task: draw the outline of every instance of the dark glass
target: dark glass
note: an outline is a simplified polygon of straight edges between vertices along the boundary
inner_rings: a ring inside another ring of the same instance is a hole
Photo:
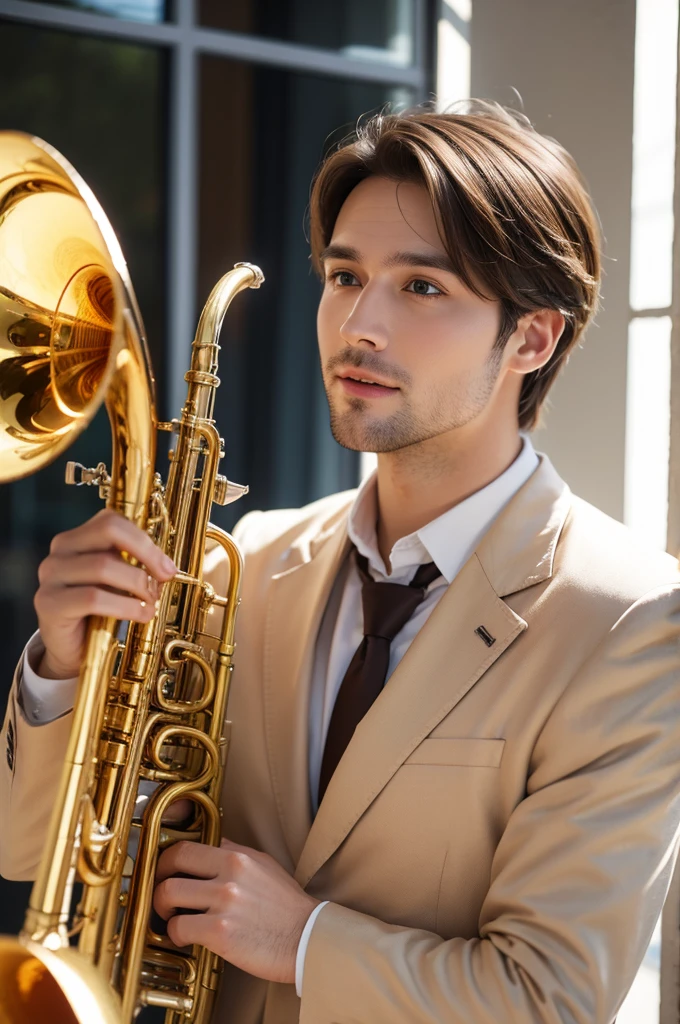
[[[282,71],[206,56],[201,62],[199,309],[215,281],[237,261],[248,260],[262,267],[266,280],[260,290],[239,294],[224,322],[216,414],[217,424],[226,441],[225,470],[232,479],[250,485],[250,494],[225,510],[213,508],[214,519],[228,528],[249,508],[297,507],[328,493],[355,486],[359,475],[358,454],[339,447],[330,434],[328,409],[322,385],[317,346],[316,313],[322,286],[311,270],[304,225],[311,180],[326,148],[347,134],[359,116],[395,100],[408,101],[410,97],[381,86]]]
[[[164,248],[163,225],[165,148],[164,129],[165,64],[161,53],[146,47],[105,41],[0,21],[4,57],[0,66],[0,126],[37,134],[63,152],[94,191],[121,241],[150,338],[153,359],[157,372],[162,368],[164,289]],[[0,703],[3,708],[20,651],[36,627],[32,600],[37,584],[37,566],[47,553],[52,536],[83,521],[102,507],[95,489],[67,487],[64,482],[64,465],[69,457],[91,466],[101,460],[110,463],[111,445],[107,419],[103,410],[68,452],[48,468],[22,481],[0,487]],[[0,932],[16,931],[24,915],[25,893],[16,898],[12,891],[26,887],[0,884]]]
[[[318,0],[290,0],[286,3],[274,0],[198,0],[199,19],[203,26],[330,49],[358,59],[409,66],[413,61],[413,35],[414,13],[413,0],[336,0],[332,3]]]
[[[101,14],[122,19],[151,23],[164,21],[166,17],[166,0],[41,0],[41,2],[85,12]]]

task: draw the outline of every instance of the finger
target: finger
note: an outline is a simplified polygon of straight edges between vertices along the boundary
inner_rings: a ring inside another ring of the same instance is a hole
[[[167,934],[174,945],[180,948],[194,944],[207,945],[211,934],[219,929],[220,933],[224,933],[223,921],[218,919],[216,915],[205,913],[197,914],[177,914],[170,918],[167,925]]]
[[[38,575],[41,586],[56,587],[79,585],[94,585],[112,588],[136,596],[141,600],[156,602],[158,595],[158,584],[144,569],[133,566],[123,560],[118,553],[101,551],[83,554],[72,554],[67,556],[51,555],[40,565]]]
[[[53,540],[50,549],[51,553],[59,556],[112,549],[128,553],[148,568],[149,572],[157,578],[164,581],[172,577],[177,570],[173,562],[154,543],[146,532],[119,514],[109,510],[105,510],[84,524],[72,530],[58,534]]]
[[[215,884],[213,880],[178,877],[171,877],[156,885],[153,898],[153,906],[157,913],[166,921],[180,910],[187,909],[202,912],[209,911],[215,896]]]
[[[36,592],[34,603],[38,617],[47,619],[58,615],[60,620],[77,620],[92,615],[115,618],[122,621],[149,622],[155,614],[155,604],[151,601],[145,601],[119,594],[92,586],[53,588],[40,589]]]
[[[180,841],[165,849],[158,860],[156,876],[157,883],[171,876],[182,873],[203,879],[217,878],[224,861],[224,854],[219,848],[187,841]]]
[[[183,822],[191,816],[193,807],[193,801],[186,799],[181,799],[171,804],[162,817],[162,823],[175,824],[179,822]]]

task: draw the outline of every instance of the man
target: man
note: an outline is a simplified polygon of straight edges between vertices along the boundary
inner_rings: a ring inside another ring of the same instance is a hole
[[[448,116],[420,111],[375,118],[326,160],[315,181],[311,204],[312,257],[324,280],[318,320],[321,362],[335,437],[347,447],[378,452],[378,471],[355,492],[331,496],[303,509],[248,514],[235,531],[246,558],[237,666],[231,700],[232,741],[223,794],[225,839],[219,849],[179,843],[161,856],[155,903],[177,945],[200,941],[228,961],[215,1020],[245,1024],[405,1024],[446,1021],[455,1024],[610,1024],[635,976],[665,897],[676,857],[680,816],[680,577],[672,557],[640,547],[626,529],[574,495],[528,438],[551,385],[596,309],[600,271],[596,218],[574,162],[558,144],[537,134],[523,116],[480,102]],[[12,755],[2,772],[2,872],[15,878],[34,873],[65,736],[87,613],[147,620],[158,588],[173,572],[144,534],[112,514],[105,513],[56,539],[41,569],[36,605],[40,627],[17,673],[5,727],[12,732]],[[225,566],[210,562],[210,579],[223,588]],[[140,558],[144,571],[122,563],[120,549]]]

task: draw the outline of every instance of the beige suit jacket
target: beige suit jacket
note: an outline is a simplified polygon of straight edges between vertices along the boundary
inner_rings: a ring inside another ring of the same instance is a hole
[[[225,835],[274,855],[313,896],[332,901],[316,920],[307,953],[301,1002],[291,985],[267,984],[227,965],[215,1022],[227,1024],[499,1024],[610,1024],[636,973],[668,889],[680,832],[680,578],[673,557],[639,548],[629,531],[571,493],[544,455],[537,470],[501,513],[443,597],[352,739],[313,822],[308,789],[308,706],[314,641],[330,589],[348,549],[346,520],[353,493],[331,496],[301,510],[248,514],[235,531],[245,554],[243,606],[239,614],[237,664],[229,713],[233,727],[223,800]],[[36,869],[70,718],[33,728],[23,718],[12,691],[1,750],[12,748],[0,771],[0,870],[8,877],[31,878]],[[212,581],[224,587],[224,565],[213,566]]]

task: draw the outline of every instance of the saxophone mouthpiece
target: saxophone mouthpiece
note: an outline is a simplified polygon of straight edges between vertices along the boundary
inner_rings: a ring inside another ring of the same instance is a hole
[[[253,274],[253,282],[248,286],[251,288],[259,288],[265,279],[262,270],[257,266],[248,262],[239,262],[235,264],[235,268],[247,268],[251,270]]]

